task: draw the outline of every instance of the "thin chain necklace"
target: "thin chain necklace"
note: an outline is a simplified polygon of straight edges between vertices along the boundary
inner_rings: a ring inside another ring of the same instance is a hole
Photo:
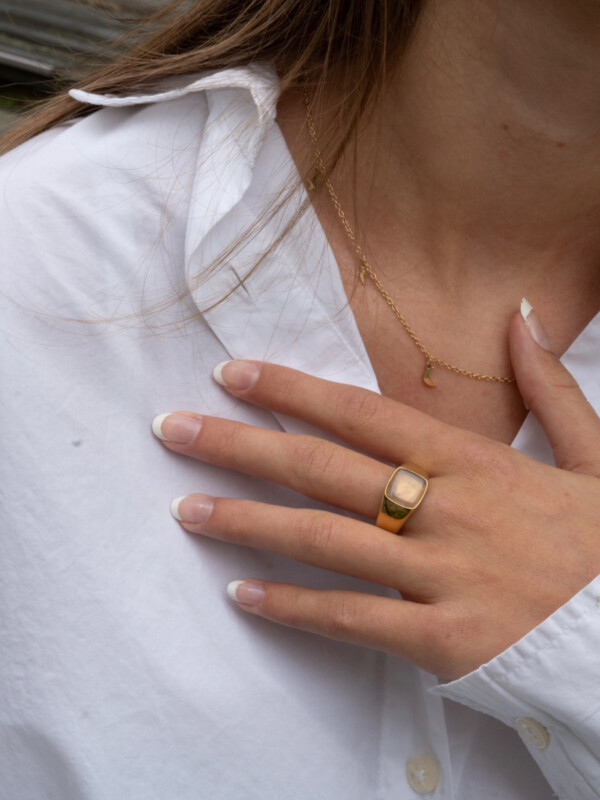
[[[314,157],[316,162],[316,171],[312,179],[308,181],[309,189],[313,191],[321,186],[325,185],[338,215],[358,257],[360,265],[359,279],[364,286],[368,275],[382,296],[400,322],[406,332],[425,359],[425,366],[422,378],[424,384],[429,387],[436,387],[430,376],[435,364],[456,374],[482,381],[511,384],[515,382],[515,378],[487,375],[460,368],[434,355],[430,352],[399,310],[391,296],[385,289],[367,260],[363,250],[356,238],[326,172],[318,144],[308,91],[304,90],[304,98],[308,128],[312,140]]]

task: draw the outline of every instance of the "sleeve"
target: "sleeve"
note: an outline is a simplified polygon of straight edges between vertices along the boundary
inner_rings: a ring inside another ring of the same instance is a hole
[[[600,579],[599,576],[566,604],[518,642],[488,663],[457,680],[434,687],[430,691],[492,716],[516,729],[550,784],[561,800],[597,800],[600,796]]]

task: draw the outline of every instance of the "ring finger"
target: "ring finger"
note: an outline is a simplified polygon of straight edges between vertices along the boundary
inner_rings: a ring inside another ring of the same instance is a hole
[[[431,599],[443,581],[443,570],[435,566],[440,557],[429,544],[412,538],[399,537],[358,520],[322,510],[289,508],[245,500],[212,497],[201,494],[192,494],[174,501],[172,507],[173,514],[186,530],[233,543],[264,549],[311,565],[374,582],[392,588],[419,599]]]
[[[282,433],[216,417],[201,417],[190,412],[179,412],[155,418],[153,430],[168,448],[197,459],[278,483],[315,499],[373,519],[377,514],[385,487],[394,467],[363,454],[321,438],[305,435]],[[187,426],[189,440],[186,444],[172,440],[183,437],[182,429]]]

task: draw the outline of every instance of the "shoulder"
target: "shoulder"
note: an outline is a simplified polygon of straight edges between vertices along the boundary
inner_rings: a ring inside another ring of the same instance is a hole
[[[139,274],[141,283],[149,258],[156,258],[156,246],[164,250],[161,264],[186,262],[186,243],[204,236],[209,218],[214,221],[227,211],[245,189],[264,138],[275,117],[279,87],[275,72],[266,64],[167,79],[151,93],[125,96],[97,95],[78,90],[70,92],[79,101],[94,106],[97,111],[77,121],[47,131],[0,158],[0,234],[4,245],[0,257],[0,287],[13,296],[22,291],[30,296],[38,291],[89,295],[97,287],[117,286],[124,275]]]
[[[224,147],[211,154],[213,160],[227,157],[228,140],[235,139],[239,148],[238,125],[244,125],[246,141],[240,142],[249,156],[258,134],[274,119],[278,90],[277,75],[266,65],[254,65],[200,75],[185,75],[165,80],[153,92],[120,96],[91,94],[81,90],[73,90],[69,93],[80,102],[97,107],[96,112],[74,122],[45,132],[0,158],[0,201],[10,216],[9,202],[19,207],[23,201],[29,212],[34,214],[46,206],[49,199],[80,206],[82,185],[89,191],[98,183],[106,190],[109,186],[120,194],[128,178],[136,182],[136,188],[160,193],[168,182],[176,178],[179,184],[192,174],[186,171],[186,159],[195,165],[199,151],[209,138],[213,144],[220,139]]]

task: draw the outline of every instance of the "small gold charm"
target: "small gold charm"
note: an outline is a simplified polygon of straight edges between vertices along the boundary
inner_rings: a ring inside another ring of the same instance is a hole
[[[366,282],[366,270],[367,266],[364,260],[364,258],[361,262],[361,266],[359,274],[359,278],[363,286]]]
[[[433,364],[429,361],[427,361],[423,375],[422,379],[424,384],[429,387],[434,388],[436,386],[433,382],[430,377],[431,370],[433,369]]]

